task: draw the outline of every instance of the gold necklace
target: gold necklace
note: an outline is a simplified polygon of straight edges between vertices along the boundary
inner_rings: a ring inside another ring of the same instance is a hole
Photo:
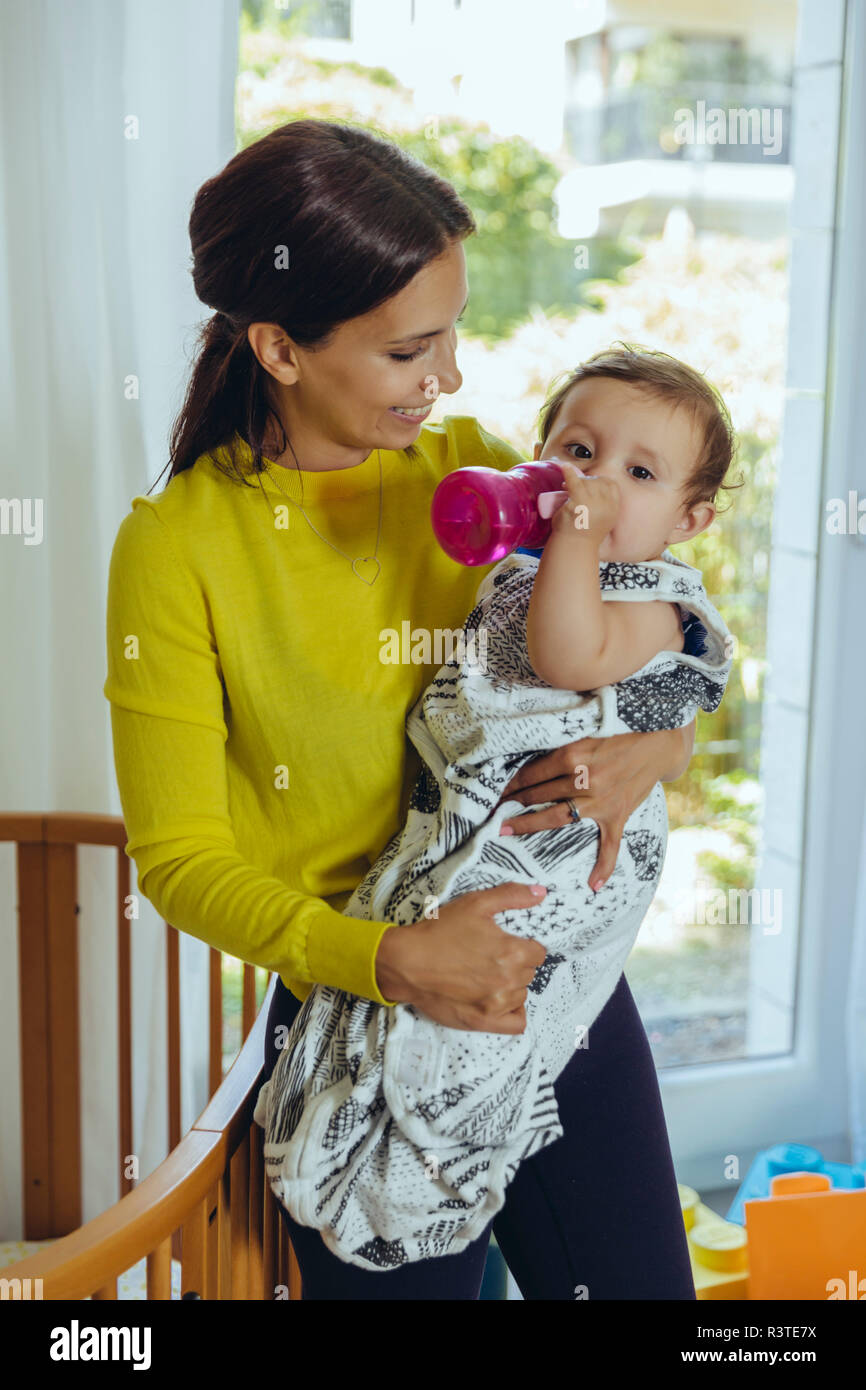
[[[349,559],[354,573],[368,586],[372,586],[380,572],[380,565],[377,558],[381,528],[383,505],[381,452],[377,449],[379,472],[379,514],[375,549],[373,555],[351,557],[337,547],[317,530],[303,508],[302,504],[295,501],[281,486],[271,471],[266,460],[264,464],[265,470],[280,492],[299,509],[316,535],[345,558]],[[371,562],[377,567],[372,579],[368,579],[355,568],[359,563],[364,564]],[[303,500],[303,477],[291,441],[288,441],[293,455],[301,482],[301,497]]]

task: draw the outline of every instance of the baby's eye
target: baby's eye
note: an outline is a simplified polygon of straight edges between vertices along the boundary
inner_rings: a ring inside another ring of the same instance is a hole
[[[638,480],[652,479],[654,475],[646,467],[639,465],[634,465],[630,467],[629,471],[632,472],[633,476],[642,475]]]
[[[588,446],[578,443],[568,444],[564,446],[567,449],[581,449],[585,451],[583,457],[588,458],[592,458],[592,453]]]

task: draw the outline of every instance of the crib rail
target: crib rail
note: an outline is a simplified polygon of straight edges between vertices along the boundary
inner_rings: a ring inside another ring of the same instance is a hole
[[[212,1248],[215,1230],[232,1254],[232,1288],[248,1287],[263,1288],[274,1272],[297,1284],[297,1267],[290,1271],[285,1229],[269,1189],[262,1202],[261,1130],[251,1123],[249,1095],[257,1090],[262,1066],[261,1034],[255,1031],[255,970],[244,965],[242,1011],[243,1049],[222,1082],[222,954],[211,948],[209,987],[209,1104],[188,1135],[181,1136],[179,933],[166,922],[166,1040],[169,1156],[151,1176],[137,1183],[125,1174],[125,1156],[133,1152],[130,906],[130,862],[123,849],[128,839],[122,818],[108,815],[11,813],[0,815],[0,842],[16,843],[22,1109],[23,1239],[55,1241],[50,1248],[3,1271],[7,1278],[38,1266],[47,1298],[112,1297],[111,1280],[147,1254],[149,1290],[167,1290],[172,1255],[182,1260],[187,1289],[203,1296],[257,1297],[261,1294],[203,1292],[227,1287],[219,1256]],[[83,1228],[78,953],[77,846],[104,846],[116,849],[116,877],[119,1202]],[[251,1214],[246,1224],[239,1203],[248,1188]],[[254,1242],[246,1254],[237,1242],[243,1229]],[[235,1178],[235,1206],[229,1209],[232,1174]],[[230,1210],[231,1220],[223,1230],[220,1217]]]
[[[125,1155],[132,1153],[132,1025],[130,929],[127,913],[131,896],[129,859],[124,852],[127,836],[121,816],[14,813],[0,816],[0,841],[16,843],[19,924],[18,942],[21,1044],[22,1144],[24,1180],[24,1240],[45,1240],[66,1234],[81,1224],[81,1098],[78,976],[77,846],[104,845],[117,850],[117,907],[118,1168],[121,1197],[136,1185],[126,1172]],[[173,1149],[181,1137],[180,980],[177,931],[166,922],[166,993],[168,1148]],[[212,1096],[222,1079],[222,954],[211,948],[208,1059],[208,1094]],[[243,1037],[248,1035],[255,1016],[255,970],[244,966]]]
[[[172,1233],[181,1232],[182,1295],[210,1299],[257,1300],[300,1297],[300,1275],[276,1201],[264,1180],[263,1131],[251,1120],[262,1075],[268,1009],[276,981],[274,975],[256,1021],[229,1073],[189,1132],[156,1170],[108,1211],[42,1251],[4,1270],[3,1276],[19,1280],[16,1294],[52,1300],[117,1299],[117,1276],[146,1256],[148,1300],[169,1299]]]

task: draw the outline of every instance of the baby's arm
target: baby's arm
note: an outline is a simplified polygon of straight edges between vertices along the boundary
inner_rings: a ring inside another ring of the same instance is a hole
[[[616,518],[620,496],[616,484],[605,479],[576,477],[569,472],[566,483],[571,499],[554,514],[551,533],[540,560],[527,615],[527,651],[535,673],[554,688],[587,691],[621,680],[638,671],[661,650],[683,650],[683,634],[678,606],[669,602],[603,602],[599,580],[599,549]],[[584,524],[575,527],[575,516]]]

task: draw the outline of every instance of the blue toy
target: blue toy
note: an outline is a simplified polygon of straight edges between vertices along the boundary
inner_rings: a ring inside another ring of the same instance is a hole
[[[759,1153],[750,1167],[727,1213],[727,1220],[744,1225],[744,1202],[751,1199],[770,1196],[770,1180],[777,1175],[801,1172],[826,1174],[829,1178],[833,1187],[841,1189],[866,1188],[866,1163],[852,1165],[824,1161],[821,1152],[812,1147],[795,1144],[780,1144]]]

